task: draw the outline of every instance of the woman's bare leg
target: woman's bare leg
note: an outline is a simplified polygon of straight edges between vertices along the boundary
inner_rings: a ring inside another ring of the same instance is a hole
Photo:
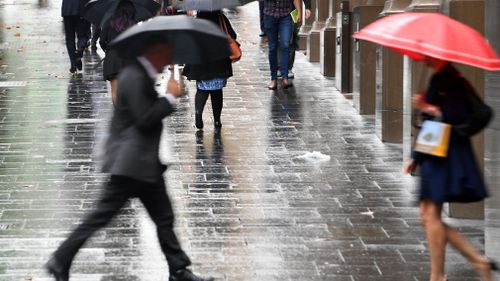
[[[430,255],[431,267],[431,272],[430,281],[443,281],[447,279],[444,273],[445,255],[445,249],[447,241],[446,229],[441,219],[442,204],[437,204],[429,200],[420,201],[420,213],[423,226],[424,225],[428,242]]]
[[[116,98],[117,84],[117,79],[114,79],[110,81],[111,85],[111,86],[112,101],[115,106],[116,102]]]
[[[484,281],[494,281],[493,276],[491,271],[490,264],[488,258],[480,254],[473,246],[470,242],[466,240],[464,236],[460,234],[457,230],[447,225],[445,225],[447,239],[453,247],[457,249],[463,256],[467,258],[474,267],[477,272]]]

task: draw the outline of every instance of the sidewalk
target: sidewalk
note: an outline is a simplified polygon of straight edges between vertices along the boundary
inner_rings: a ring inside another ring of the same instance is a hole
[[[335,89],[333,80],[322,77],[318,66],[307,62],[304,56],[297,53],[294,86],[286,92],[266,90],[269,79],[266,46],[259,41],[257,2],[228,15],[233,23],[243,50],[243,59],[234,65],[234,76],[225,88],[221,139],[213,134],[210,101],[204,113],[205,131],[203,136],[196,136],[194,125],[194,82],[186,82],[189,92],[181,101],[178,112],[167,118],[161,157],[171,164],[166,176],[169,191],[175,206],[178,233],[186,250],[192,259],[194,271],[228,281],[317,281],[427,281],[429,268],[425,237],[414,201],[415,179],[401,174],[403,157],[400,146],[384,144],[375,135],[373,117],[359,115],[349,100]],[[92,153],[106,132],[112,107],[97,63],[102,55],[85,54],[84,74],[70,79],[60,16],[60,0],[41,7],[28,0],[0,3],[0,58],[0,280],[52,281],[42,267],[48,256],[93,205],[107,176],[98,172]],[[75,260],[71,280],[168,281],[168,271],[157,241],[155,230],[139,201],[132,201],[108,227],[98,232],[85,246]],[[449,250],[447,257],[447,273],[450,281],[478,280],[470,266],[456,252]],[[480,248],[484,247],[484,227],[481,221],[449,220]],[[331,160],[319,163],[304,160],[299,157],[314,150],[329,156]]]

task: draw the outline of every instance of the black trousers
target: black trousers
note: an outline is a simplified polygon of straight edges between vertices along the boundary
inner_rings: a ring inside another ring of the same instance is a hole
[[[99,201],[95,210],[88,214],[81,224],[79,225],[59,247],[54,254],[55,259],[63,266],[69,269],[75,255],[85,242],[93,233],[108,224],[129,199],[135,197],[139,198],[157,227],[157,233],[161,248],[166,257],[169,267],[170,272],[172,273],[179,269],[185,268],[191,264],[190,260],[181,247],[173,228],[174,220],[174,215],[170,200],[166,192],[166,187],[162,178],[156,183],[151,183],[139,181],[131,178],[120,176],[111,176]]]
[[[261,33],[265,33],[264,20],[264,4],[263,0],[261,1],[259,1],[259,20]]]
[[[63,19],[65,35],[65,39],[67,51],[70,59],[71,65],[73,66],[76,59],[76,52],[81,52],[85,49],[86,45],[90,38],[90,23],[84,19],[79,16],[64,16]]]

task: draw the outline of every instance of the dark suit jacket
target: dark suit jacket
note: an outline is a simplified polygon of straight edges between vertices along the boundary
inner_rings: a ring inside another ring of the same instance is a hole
[[[161,134],[163,129],[162,120],[175,110],[166,98],[158,98],[158,94],[154,88],[154,82],[148,75],[141,63],[135,59],[131,64],[124,68],[118,77],[116,105],[111,125],[111,132],[106,147],[106,153],[103,165],[103,171],[115,175],[124,176],[147,182],[158,182],[166,168],[159,160],[159,147]]]
[[[84,7],[85,5],[89,0],[63,0],[61,10],[61,16],[65,17],[66,16],[83,16]]]

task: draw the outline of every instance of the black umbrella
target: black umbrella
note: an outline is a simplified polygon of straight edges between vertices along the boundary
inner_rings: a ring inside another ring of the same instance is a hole
[[[220,10],[224,8],[232,8],[244,5],[257,0],[176,0],[175,6],[183,10],[212,11]]]
[[[116,39],[111,42],[110,47],[117,49],[121,56],[129,58],[135,57],[141,54],[144,49],[144,43],[150,37],[154,35],[159,35],[163,36],[168,40],[172,47],[172,59],[174,64],[197,64],[229,57],[229,50],[227,37],[218,26],[207,20],[193,18],[185,15],[177,15],[175,16],[158,16],[144,22],[140,22],[120,34]]]
[[[107,19],[112,16],[118,5],[121,0],[90,0],[85,6],[83,17],[90,22],[95,25],[102,26]],[[136,20],[138,21],[145,20],[152,17],[156,15],[156,14],[160,8],[160,4],[153,0],[128,0],[133,3],[136,10]]]

